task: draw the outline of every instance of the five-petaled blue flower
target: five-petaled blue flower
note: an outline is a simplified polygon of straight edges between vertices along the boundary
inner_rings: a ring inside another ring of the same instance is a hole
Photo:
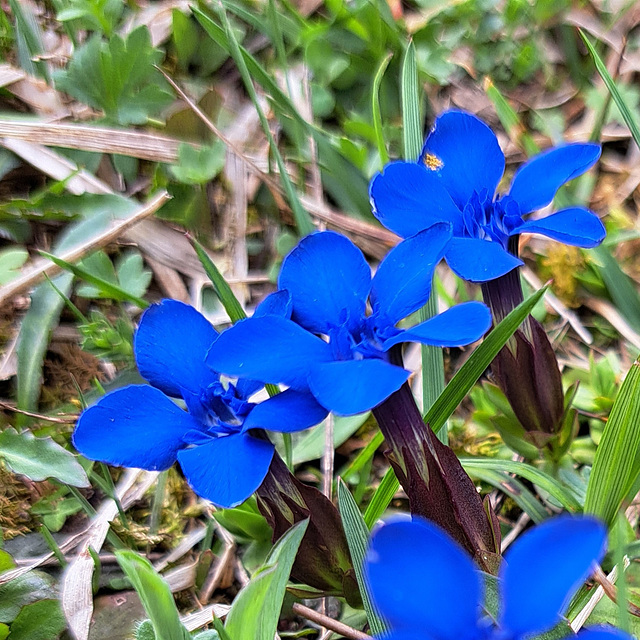
[[[508,193],[496,196],[496,189],[503,175],[505,159],[495,135],[487,125],[471,114],[459,111],[448,111],[438,117],[427,139],[418,162],[393,162],[373,178],[370,187],[370,195],[374,214],[383,225],[403,237],[408,237],[438,222],[447,221],[453,225],[453,238],[446,251],[445,258],[451,269],[463,279],[476,282],[485,282],[501,276],[523,263],[507,251],[509,237],[525,232],[541,234],[563,243],[587,248],[597,246],[605,237],[604,227],[596,215],[583,207],[567,208],[541,219],[524,220],[522,216],[547,206],[563,184],[587,171],[600,157],[600,146],[592,143],[568,144],[550,149],[532,158],[516,171]]]
[[[292,320],[276,317],[251,318],[240,322],[220,336],[208,354],[208,362],[214,369],[229,375],[285,384],[302,392],[309,389],[321,405],[338,414],[347,415],[359,413],[375,407],[400,388],[410,375],[405,369],[391,362],[389,350],[400,343],[412,341],[435,346],[462,346],[477,340],[488,330],[491,322],[489,309],[477,301],[461,304],[407,330],[396,328],[397,323],[423,306],[429,300],[433,273],[451,237],[451,224],[440,223],[409,238],[392,249],[379,266],[374,277],[361,251],[346,237],[330,231],[311,234],[303,239],[284,260],[279,280],[280,289],[290,292],[293,308]],[[372,312],[367,316],[367,299]],[[314,334],[327,336],[327,342]]]
[[[548,631],[558,623],[570,599],[593,571],[594,565],[603,556],[606,542],[606,528],[592,517],[577,517],[565,515],[551,519],[525,533],[507,550],[498,578],[500,601],[497,621],[482,615],[483,578],[466,552],[438,527],[424,519],[395,520],[383,525],[373,534],[365,563],[365,571],[373,601],[390,627],[386,640],[521,640]],[[579,640],[632,640],[630,636],[614,628],[595,627],[578,633]]]
[[[250,430],[260,428],[282,432],[298,431],[319,423],[328,414],[310,394],[288,390],[258,404],[249,401],[250,397],[264,385],[245,379],[235,385],[222,383],[220,376],[205,364],[206,354],[219,335],[209,322],[192,307],[174,300],[164,300],[144,312],[135,336],[134,349],[139,372],[151,385],[129,385],[109,393],[81,414],[72,440],[77,450],[87,457],[114,465],[154,470],[167,469],[178,460],[187,480],[196,493],[221,507],[233,507],[243,502],[259,487],[266,475],[274,453],[274,446],[270,441],[252,435]],[[274,313],[285,316],[290,308],[287,294],[280,292],[268,297],[256,311],[257,315]],[[181,399],[189,411],[184,411],[169,397]]]

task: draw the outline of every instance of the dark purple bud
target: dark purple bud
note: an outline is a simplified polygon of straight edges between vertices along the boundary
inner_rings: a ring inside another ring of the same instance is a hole
[[[483,570],[496,574],[500,555],[500,528],[495,514],[488,503],[484,503],[474,484],[462,467],[455,453],[447,446],[440,442],[429,426],[425,424],[407,383],[372,411],[390,449],[386,454],[397,476],[409,499],[411,514],[426,517],[440,526],[473,555],[476,561]]]
[[[294,477],[276,452],[263,484],[257,491],[258,507],[272,529],[274,543],[296,523],[309,518],[309,524],[300,546],[291,574],[292,579],[305,584],[327,595],[343,596],[351,606],[362,607],[362,602],[341,520],[338,511],[331,501],[315,488],[304,484]]]
[[[518,419],[537,447],[542,448],[561,430],[565,413],[562,380],[556,356],[543,327],[530,315],[496,357],[490,367],[496,382],[505,395]],[[523,300],[519,269],[514,269],[501,277],[482,284],[483,299],[490,308],[496,325]],[[509,251],[517,256],[517,235],[510,238]]]

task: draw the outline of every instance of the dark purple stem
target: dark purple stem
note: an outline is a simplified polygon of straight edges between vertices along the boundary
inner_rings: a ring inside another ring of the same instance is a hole
[[[500,551],[500,530],[496,517],[487,501],[483,501],[471,480],[462,467],[455,453],[447,446],[440,442],[432,430],[424,423],[409,386],[406,382],[401,388],[372,411],[389,447],[386,454],[409,499],[411,513],[430,519],[440,526],[472,554],[483,569],[492,572],[496,572]]]

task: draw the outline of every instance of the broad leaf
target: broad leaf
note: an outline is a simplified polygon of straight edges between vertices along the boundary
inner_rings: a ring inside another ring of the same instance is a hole
[[[118,550],[116,554],[118,562],[136,590],[152,623],[157,640],[188,640],[190,636],[186,628],[181,624],[178,611],[168,584],[155,570],[148,560],[129,550]]]
[[[281,538],[264,565],[236,597],[226,619],[225,630],[233,640],[273,640],[276,633],[287,582],[301,541],[309,522],[305,520],[295,525]]]
[[[36,438],[28,431],[18,433],[14,428],[9,428],[0,433],[0,458],[13,473],[24,475],[34,481],[42,481],[50,477],[69,485],[79,487],[90,487],[86,473],[73,454],[59,445],[50,438]]]

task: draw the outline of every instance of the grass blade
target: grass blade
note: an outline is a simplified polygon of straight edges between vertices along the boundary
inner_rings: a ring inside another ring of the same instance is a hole
[[[369,530],[363,518],[353,497],[344,482],[340,480],[337,487],[338,505],[354,567],[356,577],[371,630],[375,634],[383,633],[386,627],[381,617],[370,598],[364,574],[364,564],[366,552],[368,545]]]
[[[521,482],[507,474],[488,468],[475,468],[469,470],[469,474],[473,477],[489,484],[501,491],[514,500],[514,501],[522,510],[528,514],[535,523],[539,523],[548,518],[548,513],[532,492]]]
[[[382,515],[387,508],[400,486],[399,482],[392,468],[389,468],[373,496],[365,512],[364,519],[368,528],[371,529],[376,522]]]
[[[420,94],[418,82],[417,66],[414,45],[411,41],[407,47],[403,61],[401,83],[401,97],[403,121],[404,156],[406,160],[416,161],[420,154],[422,146],[422,131],[420,113]],[[442,349],[437,347],[421,345],[422,361],[422,384],[423,406],[425,411],[429,409],[443,391],[445,384]],[[420,311],[420,322],[426,321],[437,313],[437,296],[434,291],[426,305]],[[443,430],[439,435],[441,440],[446,443],[448,439],[447,431]]]
[[[511,460],[505,460],[489,458],[461,458],[460,461],[463,467],[471,476],[484,469],[488,469],[504,473],[514,474],[523,478],[542,489],[555,499],[567,509],[573,511],[580,511],[582,506],[578,498],[564,486],[551,476],[528,464]]]
[[[232,322],[234,323],[247,317],[240,303],[213,261],[204,248],[198,241],[192,238],[191,241],[198,257],[203,267],[213,286],[215,292]]]
[[[385,144],[380,107],[379,94],[381,84],[384,74],[393,55],[390,52],[382,61],[374,77],[372,96],[372,115],[378,151],[382,167],[389,162],[389,156]]]
[[[609,73],[604,62],[593,45],[583,31],[579,28],[580,35],[593,59],[596,68],[611,95],[628,127],[637,146],[640,148],[640,129],[636,120],[628,106],[619,91],[615,82]]]
[[[74,275],[99,288],[102,292],[116,300],[121,301],[128,301],[133,303],[141,309],[145,309],[150,305],[144,300],[131,294],[119,286],[94,275],[90,273],[81,267],[72,264],[47,252],[40,251],[40,254],[51,261],[58,266],[70,272]]]
[[[584,510],[598,517],[611,527],[615,522],[619,509],[640,475],[640,459],[637,454],[640,449],[640,361],[635,361],[621,386],[612,408],[596,452],[587,488]]]
[[[303,207],[301,203],[289,176],[283,159],[271,132],[268,121],[260,105],[247,64],[238,43],[223,5],[218,1],[213,6],[221,21],[228,41],[231,55],[240,73],[246,90],[258,114],[264,133],[268,140],[271,151],[275,157],[283,187],[292,210],[298,231],[302,237],[316,230],[308,213]]]
[[[485,337],[481,345],[475,349],[473,353],[452,379],[425,415],[425,420],[437,434],[442,428],[455,409],[474,385],[501,349],[525,319],[544,294],[548,287],[544,287],[525,300],[512,311]]]

